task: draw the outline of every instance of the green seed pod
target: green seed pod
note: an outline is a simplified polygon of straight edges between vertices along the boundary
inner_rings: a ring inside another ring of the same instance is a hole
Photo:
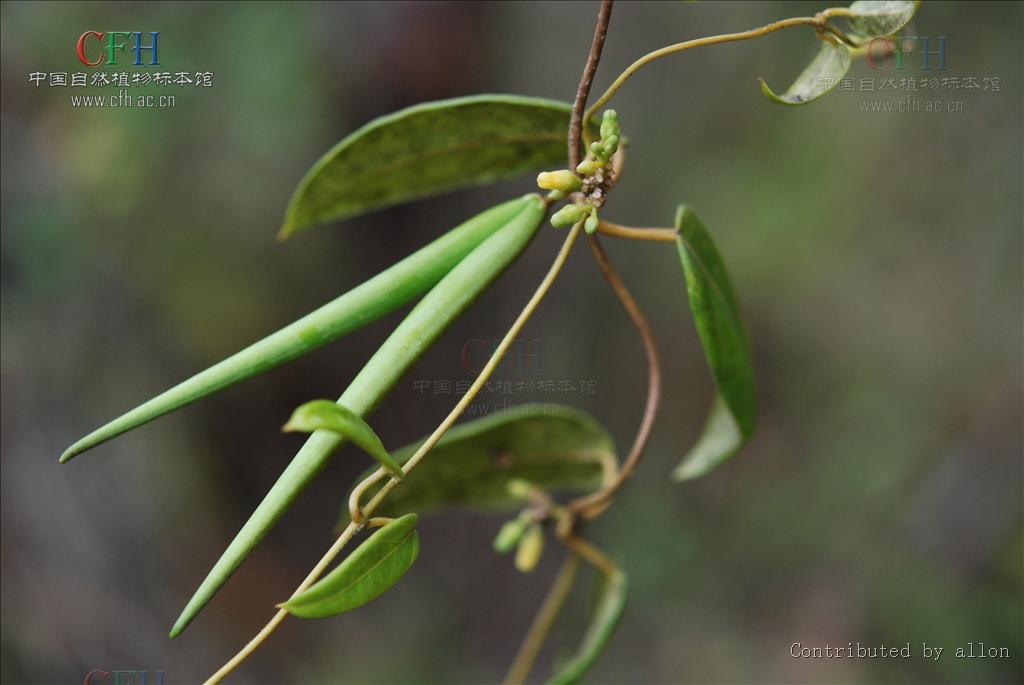
[[[599,223],[598,213],[595,208],[588,217],[584,225],[584,228],[587,234],[592,235],[597,231]]]
[[[511,552],[519,543],[530,523],[529,518],[522,516],[506,522],[499,531],[493,542],[493,547],[495,551],[501,554],[505,554]]]
[[[527,529],[519,541],[515,558],[515,566],[520,572],[529,573],[536,567],[542,555],[544,546],[544,536],[540,525],[534,522]]]
[[[565,206],[556,212],[551,218],[551,225],[557,228],[563,228],[571,226],[583,219],[591,207],[582,205],[576,205],[574,204]]]
[[[537,176],[537,183],[540,188],[547,190],[555,190],[567,193],[573,192],[579,190],[582,185],[581,179],[568,169],[541,173]]]
[[[602,139],[607,139],[613,136],[618,136],[620,132],[617,115],[617,111],[609,109],[603,113],[602,122],[600,126],[600,134]]]
[[[605,166],[604,162],[598,159],[588,158],[575,167],[577,172],[586,176],[592,175],[594,173],[599,169]]]
[[[473,250],[523,211],[533,200],[522,198],[506,202],[480,214],[360,285],[300,319],[144,403],[82,438],[66,450],[59,460],[63,463],[86,450],[215,392],[281,365],[362,327],[403,306],[428,291]]]
[[[362,417],[366,417],[433,342],[523,251],[542,223],[547,206],[539,195],[529,195],[517,204],[515,216],[502,218],[490,236],[457,263],[421,300],[398,325],[351,382],[338,402]],[[344,442],[344,437],[328,431],[319,431],[312,434],[292,460],[222,555],[187,605],[171,631],[171,637],[177,637],[224,583],[283,514],[298,495],[325,466],[329,458]]]

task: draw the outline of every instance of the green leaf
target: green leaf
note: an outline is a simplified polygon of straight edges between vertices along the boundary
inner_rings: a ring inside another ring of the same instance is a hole
[[[572,408],[549,404],[520,406],[453,427],[435,445],[428,458],[422,462],[392,491],[379,510],[388,516],[452,506],[502,511],[513,510],[522,506],[523,499],[508,491],[508,483],[519,478],[548,491],[590,492],[613,476],[617,467],[612,440],[604,429],[585,413]],[[403,465],[422,444],[422,439],[392,453],[396,461]],[[343,520],[347,521],[348,507],[343,511]]]
[[[594,664],[609,641],[621,617],[627,600],[628,590],[627,576],[617,567],[613,572],[605,575],[600,588],[600,595],[589,625],[579,648],[570,661],[558,670],[549,682],[553,685],[568,685],[578,682]]]
[[[353,380],[338,401],[360,416],[367,417],[394,385],[441,334],[519,255],[537,231],[546,213],[546,205],[540,196],[530,195],[519,213],[471,252],[428,292],[384,342]],[[179,635],[283,514],[298,495],[325,466],[329,458],[344,442],[344,438],[331,432],[319,431],[309,437],[222,555],[187,605],[171,631],[171,638]]]
[[[370,426],[360,417],[350,410],[330,400],[309,401],[296,409],[283,429],[287,432],[294,431],[310,433],[319,430],[331,431],[349,439],[368,453],[393,475],[401,479],[404,475],[403,470],[385,449],[380,439]]]
[[[316,162],[296,188],[288,207],[281,237],[286,237],[315,224],[349,217],[410,200],[435,195],[461,187],[489,183],[541,168],[566,164],[566,142],[571,106],[552,100],[505,95],[479,95],[421,104],[375,119],[346,137]]]
[[[762,91],[768,98],[777,103],[792,106],[807,104],[821,97],[833,89],[847,72],[851,63],[851,56],[848,48],[842,45],[837,45],[827,41],[822,41],[821,50],[811,63],[798,77],[783,95],[776,95],[763,79],[759,79]]]
[[[419,540],[415,529],[418,519],[417,514],[409,514],[390,522],[374,533],[332,571],[311,587],[279,606],[294,615],[305,618],[320,618],[336,615],[362,606],[394,586],[406,573],[417,558],[419,551]]]
[[[688,206],[680,205],[676,215],[677,246],[686,279],[688,296],[697,329],[717,390],[717,396],[703,436],[673,473],[677,480],[691,479],[703,475],[735,454],[752,433],[756,424],[757,412],[753,367],[749,344],[740,313],[738,302],[724,264],[710,236],[700,220]]]
[[[77,441],[64,452],[60,459],[62,463],[95,446],[211,394],[276,367],[320,347],[380,318],[420,296],[432,287],[471,251],[522,212],[532,201],[528,198],[519,198],[494,207],[476,216],[352,290],[287,326],[149,400]]]
[[[736,454],[745,442],[745,438],[731,411],[725,403],[720,393],[716,392],[701,435],[682,461],[673,472],[673,477],[679,481],[693,480],[707,473]]]
[[[851,29],[856,33],[865,37],[882,37],[891,35],[903,28],[910,21],[917,9],[919,2],[900,0],[858,0],[850,5],[849,9],[852,14],[848,19]]]

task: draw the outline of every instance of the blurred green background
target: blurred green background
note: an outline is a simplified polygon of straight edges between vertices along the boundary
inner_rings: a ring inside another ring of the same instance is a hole
[[[165,633],[198,583],[302,442],[278,428],[305,399],[337,396],[397,321],[398,314],[275,371],[144,427],[58,468],[58,453],[95,426],[346,290],[475,212],[533,186],[529,178],[407,205],[308,232],[282,244],[273,240],[290,193],[311,162],[348,132],[373,117],[422,101],[485,91],[572,98],[591,36],[596,3],[5,3],[2,13],[2,680],[11,683],[78,683],[92,668],[165,671],[167,685],[205,678],[250,638],[326,549],[344,493],[367,459],[351,447],[336,458],[180,639]],[[838,92],[807,108],[780,108],[759,94],[756,76],[783,89],[818,49],[811,30],[791,30],[752,42],[707,48],[654,63],[631,80],[614,101],[631,144],[625,178],[602,216],[631,225],[667,225],[680,201],[694,206],[718,241],[739,291],[754,344],[763,418],[747,451],[706,479],[677,485],[667,475],[700,430],[712,387],[689,315],[677,255],[665,246],[605,241],[613,259],[650,315],[667,365],[665,403],[643,468],[591,535],[631,573],[631,600],[616,637],[588,679],[595,683],[1021,683],[1022,670],[1022,4],[926,2],[915,21],[916,34],[947,38],[947,77],[998,78],[999,90],[942,91],[937,97],[963,101],[963,112],[866,113],[858,103],[904,99],[905,93]],[[553,544],[538,571],[524,577],[489,549],[502,517],[452,512],[423,521],[421,561],[395,590],[351,615],[322,621],[289,620],[238,673],[237,683],[492,683],[502,676],[560,558]],[[572,402],[596,415],[625,447],[632,439],[644,396],[644,361],[633,331],[583,248],[523,335],[541,368],[502,366],[503,380],[593,380],[594,393],[516,393],[510,400]],[[181,90],[174,109],[89,110],[71,107],[67,89],[32,86],[30,72],[78,71],[74,45],[83,30],[160,31],[160,58],[168,70],[213,71],[213,88]],[[547,267],[562,236],[550,228],[399,385],[371,421],[391,447],[427,433],[456,399],[414,390],[415,380],[470,380],[460,358],[466,340],[499,338]],[[617,5],[596,86],[598,92],[634,58],[661,45],[819,11],[820,3],[629,2]],[[849,644],[912,646],[911,659],[794,660],[790,647]],[[557,628],[535,678],[576,646],[587,594],[581,591]],[[957,659],[952,652],[971,642],[1010,649],[1006,659]],[[937,663],[919,656],[924,642],[947,649]],[[928,76],[915,56],[903,76]],[[881,78],[860,62],[851,76]]]

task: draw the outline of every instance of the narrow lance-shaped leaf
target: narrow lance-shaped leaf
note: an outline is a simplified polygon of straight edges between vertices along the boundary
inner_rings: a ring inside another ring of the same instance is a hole
[[[533,237],[545,214],[546,208],[543,199],[536,195],[531,195],[520,213],[468,255],[425,295],[382,345],[353,380],[338,402],[361,416],[367,416],[401,377],[458,315],[462,313],[521,252]],[[343,443],[344,438],[334,433],[320,431],[311,435],[225,551],[191,599],[171,631],[172,638],[180,633],[222,585],[326,463],[331,454]]]
[[[628,590],[628,583],[625,573],[616,567],[613,571],[604,575],[600,595],[589,625],[579,648],[570,661],[560,668],[550,681],[550,685],[569,685],[579,682],[596,661],[609,641],[622,615],[627,600]]]
[[[321,618],[349,611],[365,604],[394,586],[407,572],[418,556],[420,544],[415,528],[418,520],[417,514],[409,514],[390,522],[374,533],[334,569],[314,585],[279,606],[294,615],[305,618]]]
[[[458,425],[449,430],[433,448],[428,459],[419,464],[390,494],[378,511],[390,516],[442,507],[458,506],[500,511],[514,510],[522,506],[523,500],[508,491],[508,482],[519,478],[548,491],[588,492],[596,489],[613,477],[617,468],[612,438],[592,417],[574,408],[555,405],[518,405],[512,409]],[[421,440],[392,452],[398,464],[404,464],[422,444]],[[347,522],[347,505],[343,513],[343,522]],[[375,488],[366,495],[372,498]]]
[[[833,89],[847,72],[851,63],[849,48],[823,39],[820,51],[811,63],[797,78],[784,94],[776,95],[763,79],[759,79],[762,91],[769,99],[780,104],[794,106],[806,104],[821,97]]]
[[[864,37],[882,37],[891,35],[905,26],[911,19],[920,3],[912,0],[858,0],[850,5],[849,10],[852,14],[847,18],[853,32]]]
[[[283,429],[286,432],[304,432],[311,433],[318,430],[327,430],[338,434],[354,442],[375,459],[394,476],[402,478],[404,474],[401,467],[386,450],[381,440],[369,425],[364,420],[349,409],[328,399],[308,401],[296,409]]]
[[[372,210],[466,186],[496,181],[543,167],[565,164],[566,154],[565,139],[571,108],[568,104],[550,100],[507,95],[480,95],[420,104],[371,121],[342,140],[313,165],[292,195],[281,232],[282,238],[321,222],[351,217]]]
[[[748,340],[741,317],[738,302],[723,262],[710,236],[697,216],[689,207],[681,204],[676,215],[677,246],[684,271],[690,305],[698,332],[717,390],[711,413],[702,436],[674,472],[676,480],[688,480],[705,474],[735,454],[753,432],[756,423],[757,411],[753,367]]]
[[[139,426],[227,387],[257,375],[296,358],[384,316],[426,292],[472,250],[521,212],[530,200],[516,199],[494,207],[467,221],[426,246],[338,298],[263,339],[164,392],[82,438],[66,450],[60,459],[62,463],[91,448]]]

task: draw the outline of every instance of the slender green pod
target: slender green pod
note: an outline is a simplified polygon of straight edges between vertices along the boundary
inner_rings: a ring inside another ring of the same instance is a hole
[[[471,252],[429,291],[392,333],[357,375],[337,402],[363,417],[371,412],[400,378],[437,338],[520,254],[538,229],[546,213],[545,201],[537,195],[529,195],[516,216]],[[331,454],[343,444],[344,438],[336,433],[319,430],[310,436],[222,555],[187,605],[169,635],[176,638],[212,597],[326,463]]]
[[[89,434],[69,447],[60,458],[61,464],[91,448],[152,420],[229,386],[257,375],[296,358],[386,315],[426,292],[468,254],[532,202],[520,197],[492,208],[467,221],[359,286],[265,338],[162,393]]]

